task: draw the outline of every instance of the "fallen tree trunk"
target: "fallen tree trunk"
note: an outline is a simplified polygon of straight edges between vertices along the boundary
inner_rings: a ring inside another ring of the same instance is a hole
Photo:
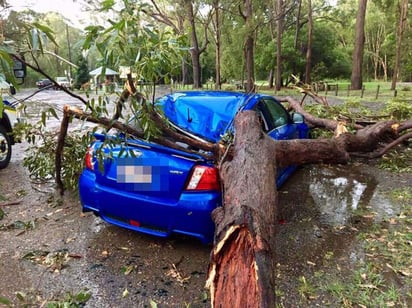
[[[223,164],[220,171],[222,180],[224,184],[224,206],[216,209],[213,214],[216,227],[214,248],[212,252],[207,286],[210,290],[212,306],[225,307],[275,307],[274,278],[274,232],[277,197],[275,179],[276,165],[271,150],[272,143],[260,128],[257,116],[254,112],[249,111],[240,113],[235,122],[235,128],[238,136],[235,141],[233,160]]]
[[[369,152],[377,149],[382,141],[397,137],[397,124],[393,121],[382,122],[360,130],[356,134],[344,133],[332,139],[274,141],[262,132],[255,111],[246,111],[239,114],[235,120],[236,137],[231,155],[232,160],[223,163],[220,169],[221,177],[224,187],[224,205],[214,210],[213,217],[216,226],[214,247],[211,256],[207,284],[211,297],[212,307],[275,307],[274,279],[275,267],[273,260],[275,250],[274,243],[277,206],[277,194],[275,180],[277,166],[285,166],[293,164],[318,163],[347,163],[354,152],[363,151]]]

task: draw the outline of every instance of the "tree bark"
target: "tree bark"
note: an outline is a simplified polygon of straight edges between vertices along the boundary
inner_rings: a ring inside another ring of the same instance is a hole
[[[247,77],[246,84],[246,92],[255,92],[254,63],[254,43],[255,45],[254,34],[255,30],[253,24],[253,5],[252,0],[245,0],[244,3],[245,8],[245,12],[244,17],[247,30],[247,34],[245,44],[245,51],[246,73]]]
[[[196,30],[196,26],[194,14],[193,9],[193,3],[189,0],[185,0],[184,3],[191,29],[191,41],[192,45],[190,48],[190,52],[192,60],[193,78],[193,88],[197,89],[202,87],[201,78],[201,71],[200,56],[201,52],[199,46]]]
[[[211,253],[211,258],[206,286],[210,292],[212,307],[275,307],[275,294],[274,290],[276,269],[273,258],[275,251],[274,243],[277,205],[277,194],[275,178],[277,166],[321,162],[346,163],[350,158],[350,153],[356,151],[372,151],[388,136],[396,135],[397,128],[393,121],[382,122],[358,131],[355,135],[345,133],[336,138],[319,140],[295,140],[275,141],[266,136],[261,130],[257,115],[254,111],[243,111],[235,119],[236,135],[233,152],[233,159],[223,163],[220,172],[224,190],[224,205],[213,211],[212,216],[216,226],[214,247]]]
[[[221,83],[222,85],[221,76],[221,26],[220,15],[219,0],[214,0],[213,5],[215,13],[215,34],[216,32],[215,39],[216,50],[215,53],[216,53],[215,64],[216,71],[215,76],[215,89],[221,89]]]
[[[397,39],[395,57],[395,62],[394,66],[391,86],[391,90],[395,90],[396,89],[396,85],[399,73],[399,69],[401,56],[401,49],[403,37],[403,34],[405,30],[407,20],[408,6],[408,0],[402,0],[401,4],[399,21],[397,35]]]
[[[224,163],[220,171],[224,187],[224,206],[215,210],[212,215],[216,223],[215,244],[211,256],[207,286],[210,290],[212,307],[275,307],[274,276],[274,232],[277,197],[275,178],[276,166],[271,152],[270,141],[260,128],[257,116],[252,110],[241,113],[235,120],[235,126],[237,137],[234,146],[234,156],[232,161]]]
[[[312,4],[311,0],[307,0],[308,10],[308,34],[307,43],[306,60],[305,79],[305,83],[310,85],[311,81],[311,77],[312,57],[312,51],[313,27],[312,8]]]
[[[281,42],[283,31],[284,18],[283,7],[283,0],[277,0],[277,13],[278,17],[277,24],[277,39],[276,60],[276,72],[275,87],[277,91],[280,91],[282,84],[282,59]]]
[[[362,72],[363,58],[365,39],[365,30],[364,32],[365,24],[365,19],[367,3],[367,0],[358,0],[358,13],[356,21],[355,34],[355,45],[353,55],[352,71],[351,80],[351,90],[358,90],[362,89]]]

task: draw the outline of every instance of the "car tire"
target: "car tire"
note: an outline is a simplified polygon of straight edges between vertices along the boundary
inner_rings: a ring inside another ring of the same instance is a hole
[[[9,163],[11,158],[12,150],[10,137],[7,133],[6,129],[1,125],[0,126],[0,169],[6,168]]]

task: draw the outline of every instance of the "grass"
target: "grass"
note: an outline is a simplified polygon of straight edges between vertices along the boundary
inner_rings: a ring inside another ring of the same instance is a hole
[[[19,307],[41,307],[56,308],[60,308],[71,307],[69,308],[83,307],[91,297],[91,293],[86,290],[80,291],[76,293],[69,292],[60,296],[60,298],[47,300],[42,298],[40,294],[36,290],[32,290],[28,292],[17,292],[16,296],[20,304],[16,306]],[[0,302],[3,306],[1,307],[16,307],[13,302],[9,299],[5,298],[0,295]]]
[[[403,151],[394,150],[384,155],[379,162],[379,168],[385,170],[398,173],[412,173],[412,147],[407,147],[401,150]]]
[[[402,99],[412,99],[412,85],[406,85],[402,83],[398,83],[396,91],[391,90],[391,82],[376,81],[364,82],[363,85],[363,90],[350,90],[350,81],[346,80],[325,80],[332,87],[328,89],[319,90],[318,94],[322,96],[333,96],[345,99],[352,98],[359,98],[367,99],[370,101],[383,101],[385,102],[396,97]],[[297,93],[296,89],[290,88],[283,88],[279,91],[275,91],[267,88],[268,85],[266,81],[257,81],[258,90],[279,96],[294,95]],[[230,85],[226,85],[226,87],[230,87]]]
[[[310,279],[300,280],[299,294],[304,295],[310,294],[313,299],[321,294],[328,299],[323,301],[331,306],[346,307],[407,307],[412,301],[412,261],[411,257],[412,249],[412,210],[410,204],[412,204],[412,187],[397,188],[388,194],[392,201],[403,204],[400,214],[388,218],[381,223],[372,225],[370,229],[361,232],[358,236],[358,240],[361,246],[360,248],[364,256],[363,260],[355,265],[354,272],[348,275],[342,274],[336,275],[325,272],[315,275]],[[326,258],[330,260],[334,256],[329,254]]]
[[[345,100],[353,100],[360,99],[372,102],[388,102],[393,99],[408,100],[412,100],[412,83],[411,85],[400,82],[397,85],[396,91],[391,90],[391,82],[377,81],[373,81],[363,82],[363,90],[350,90],[350,80],[325,80],[332,88],[319,90],[318,94],[321,96],[338,97]],[[257,86],[257,92],[264,93],[276,96],[292,96],[301,95],[298,90],[291,85],[287,87],[283,87],[279,92],[274,89],[269,89],[267,81],[263,80],[259,80],[255,83]],[[227,83],[222,85],[222,90],[235,90],[242,91],[242,89],[238,89],[236,84]],[[175,90],[193,90],[192,85],[179,85],[175,85]],[[202,85],[204,90],[214,90],[215,86],[214,83],[206,83]]]

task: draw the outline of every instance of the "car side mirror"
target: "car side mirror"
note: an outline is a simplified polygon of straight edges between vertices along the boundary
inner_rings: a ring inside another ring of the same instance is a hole
[[[13,57],[13,65],[14,77],[18,80],[20,80],[19,84],[22,84],[24,81],[25,76],[26,78],[26,70],[27,72],[26,64],[22,61],[18,59],[15,57]]]
[[[293,123],[304,123],[304,116],[302,114],[298,113],[293,113],[293,118],[292,116]]]
[[[10,87],[10,93],[11,95],[15,95],[16,94],[16,90],[14,86],[12,84]]]

